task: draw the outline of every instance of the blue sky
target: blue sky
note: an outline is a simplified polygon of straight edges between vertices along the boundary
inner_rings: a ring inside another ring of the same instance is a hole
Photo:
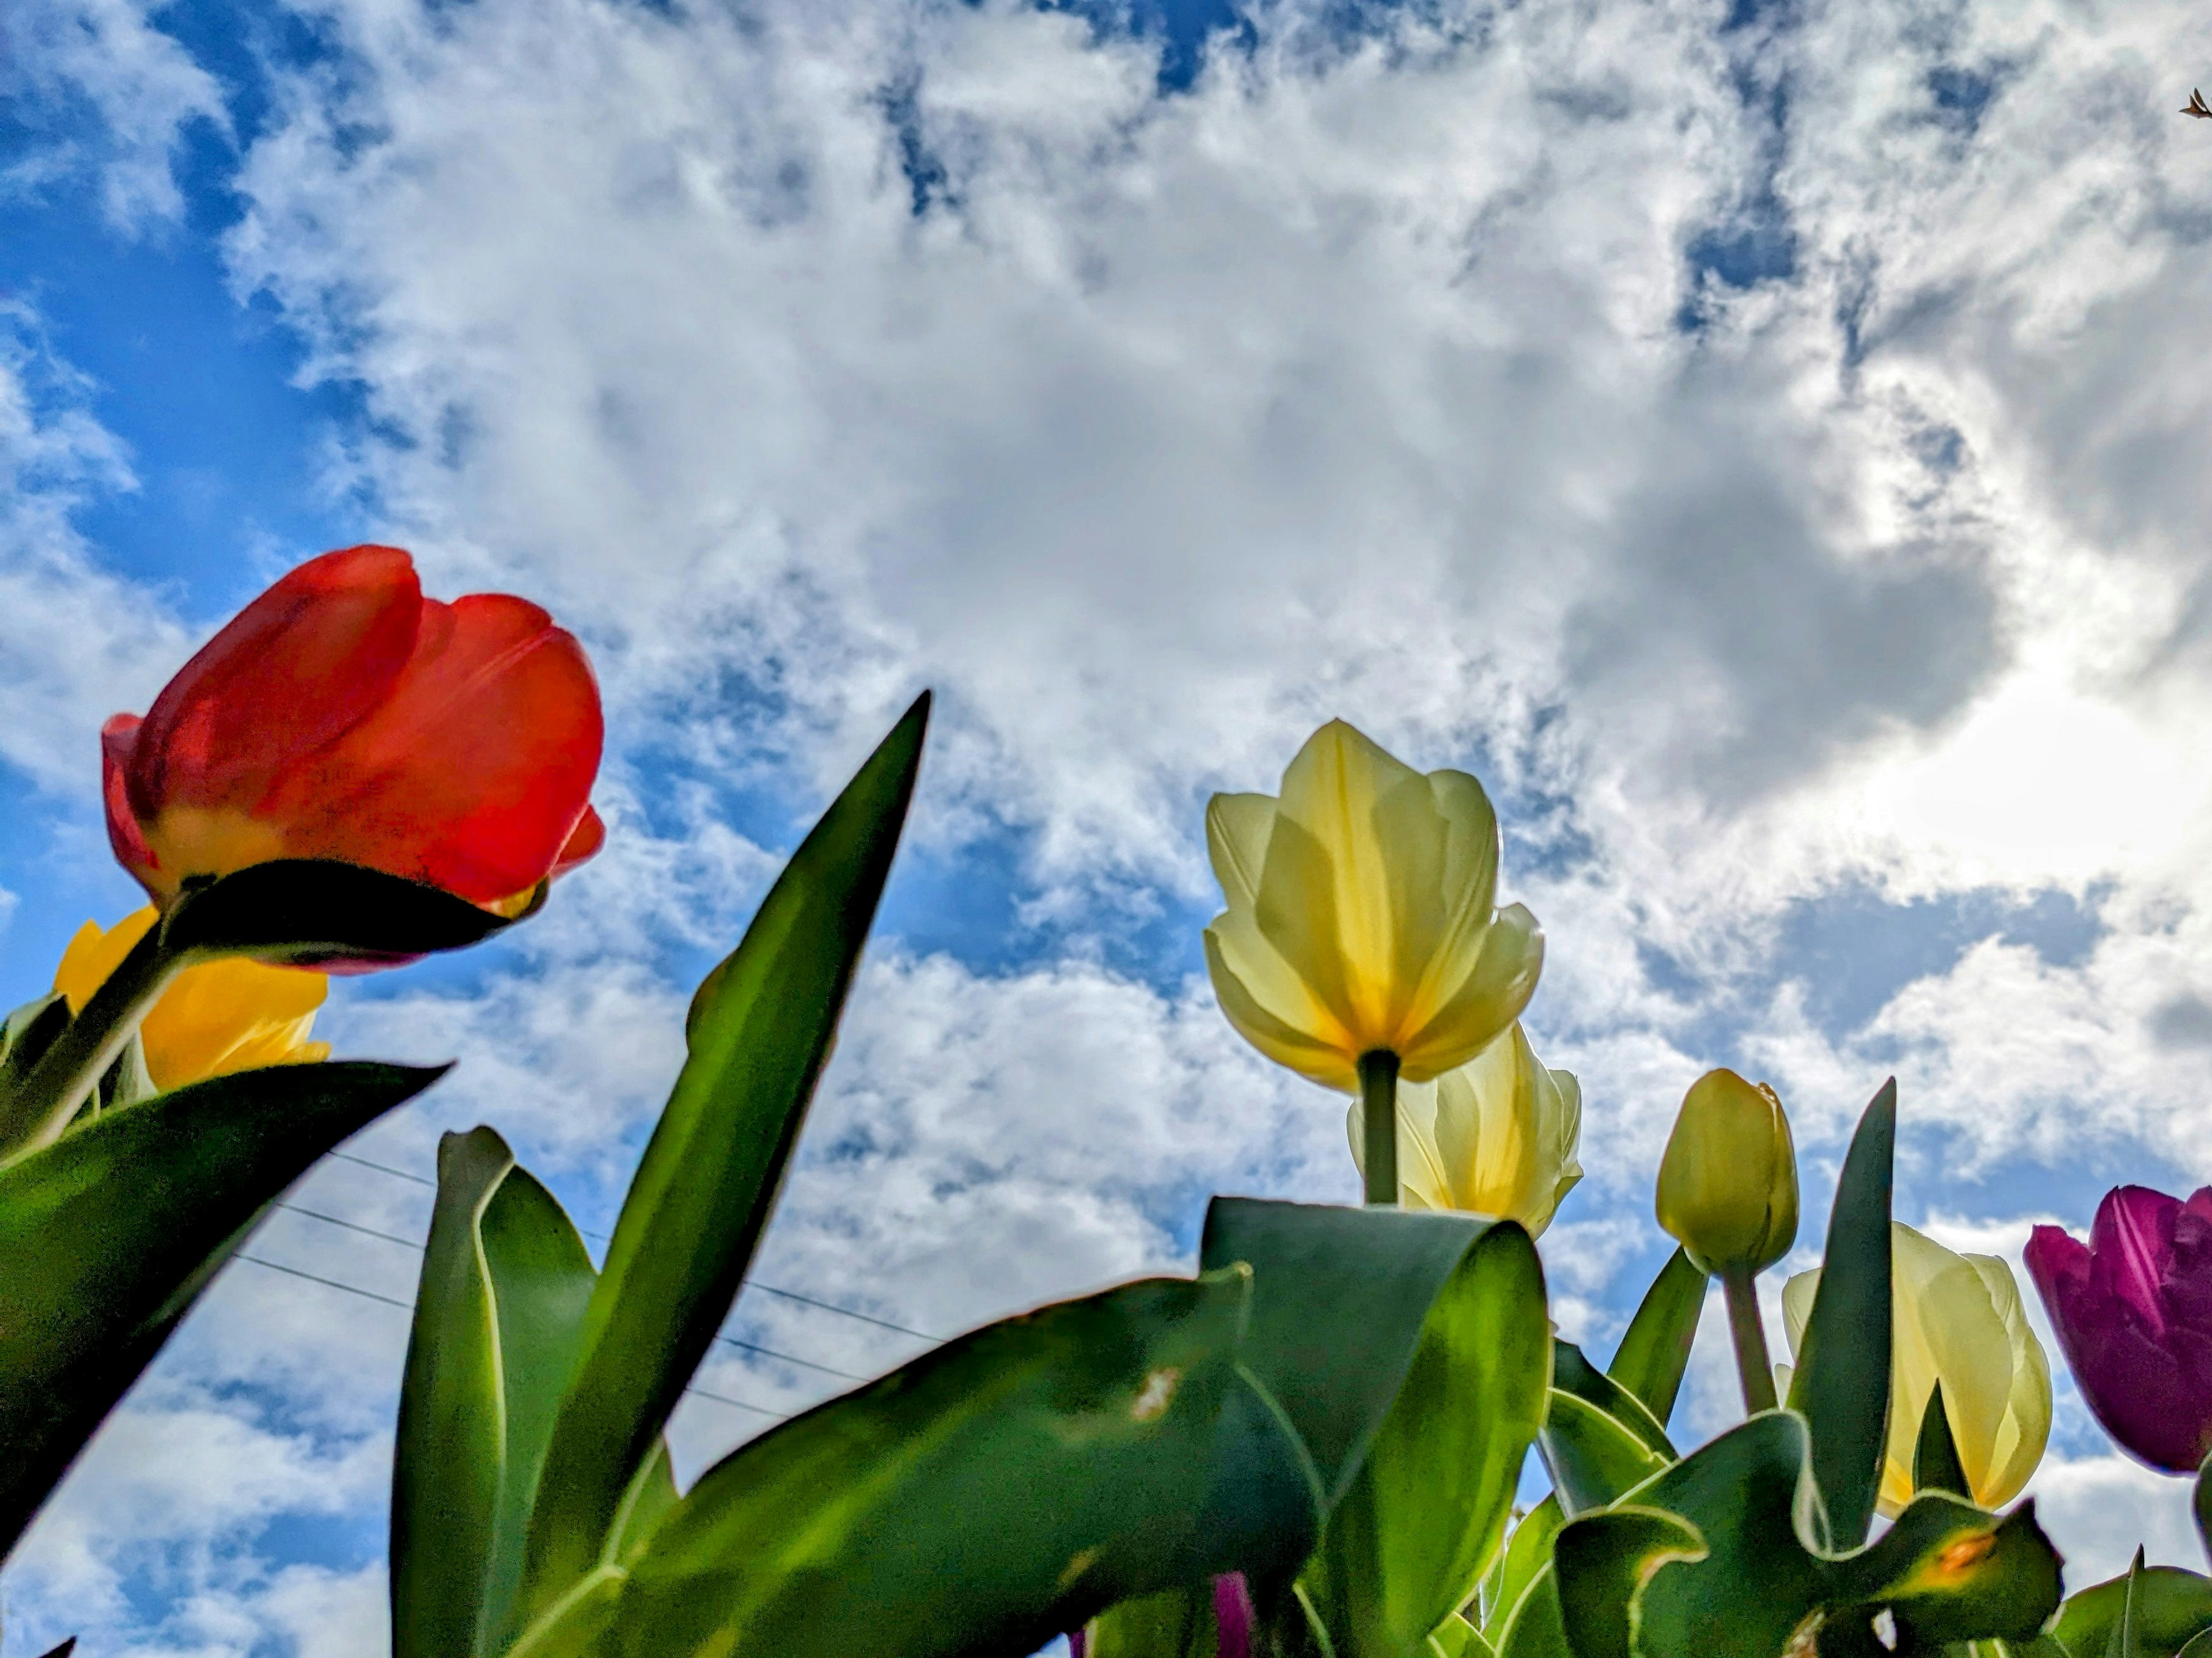
[[[422,1235],[436,1133],[491,1121],[590,1227],[605,1228],[674,1062],[682,1001],[828,793],[922,684],[941,708],[912,835],[761,1276],[767,1284],[934,1333],[1183,1257],[1209,1190],[1352,1196],[1340,1100],[1269,1071],[1214,1011],[1196,940],[1215,903],[1200,826],[1211,790],[1268,787],[1312,726],[1341,714],[1419,764],[1476,770],[1506,817],[1505,888],[1545,921],[1549,965],[1528,1023],[1540,1054],[1583,1078],[1587,1179],[1543,1242],[1562,1327],[1606,1351],[1661,1255],[1649,1179],[1681,1087],[1712,1063],[1773,1079],[1799,1127],[1809,1261],[1850,1118],[1893,1069],[1906,1112],[1899,1211],[1957,1245],[2014,1255],[2038,1218],[2081,1225],[2112,1182],[2192,1187],[2212,1168],[2203,1078],[2212,1023],[2206,406],[2212,139],[2174,115],[2212,40],[2190,7],[1883,3],[970,5],[370,0],[23,0],[0,90],[0,996],[37,994],[74,926],[132,907],[94,811],[99,720],[145,703],[200,636],[298,557],[369,537],[413,548],[435,593],[500,587],[539,598],[591,645],[608,695],[610,851],[500,945],[340,987],[321,1027],[345,1053],[463,1061],[449,1084],[364,1138],[295,1201],[398,1239]],[[380,1649],[383,1485],[404,1312],[279,1270],[407,1299],[405,1244],[281,1213],[209,1298],[0,1579],[0,1652],[28,1654],[77,1629],[100,1651],[351,1657]],[[2043,1508],[2080,1570],[2193,1553],[2179,1489],[2113,1456],[2063,1381]],[[757,1291],[732,1334],[831,1370],[867,1374],[913,1350],[912,1336]],[[785,1411],[842,1384],[827,1371],[724,1348],[702,1387]],[[698,1399],[675,1430],[691,1471],[769,1418]],[[1711,1329],[1684,1412],[1700,1430],[1727,1419],[1725,1351]]]

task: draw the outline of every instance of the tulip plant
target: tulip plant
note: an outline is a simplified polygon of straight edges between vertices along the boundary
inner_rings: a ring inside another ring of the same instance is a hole
[[[1953,1253],[1892,1218],[1895,1087],[1875,1094],[1844,1158],[1820,1265],[1783,1289],[1790,1365],[1772,1366],[1755,1284],[1798,1235],[1796,1151],[1775,1090],[1717,1070],[1690,1087],[1657,1174],[1656,1218],[1679,1243],[1603,1367],[1553,1332],[1536,1240],[1579,1178],[1580,1085],[1540,1061],[1520,1022],[1541,973],[1543,935],[1525,908],[1497,908],[1498,823],[1473,776],[1412,770],[1341,721],[1315,733],[1273,795],[1217,796],[1206,829],[1227,904],[1205,938],[1222,1011],[1264,1054],[1346,1096],[1364,1207],[1214,1198],[1191,1275],[1152,1277],[980,1327],[740,1447],[678,1491],[664,1438],[670,1413],[726,1316],[774,1210],[894,857],[925,748],[927,695],[893,728],[790,858],[740,940],[692,999],[683,1064],[598,1265],[562,1207],[489,1127],[447,1137],[402,1384],[391,1508],[394,1658],[1019,1658],[1066,1632],[1080,1658],[1855,1658],[1953,1649],[1959,1658],[2212,1658],[2212,1577],[2147,1566],[2063,1600],[2062,1562],[2020,1495],[2049,1432],[2050,1373],[2002,1262]],[[521,598],[424,599],[406,554],[365,546],[311,560],[246,607],[137,718],[106,727],[105,794],[113,847],[152,904],[70,941],[48,994],[0,1023],[0,1521],[12,1546],[101,1419],[284,1187],[341,1139],[435,1082],[437,1072],[330,1058],[309,1032],[330,972],[368,972],[477,942],[530,915],[605,833],[588,802],[602,739],[598,693],[577,641]],[[2157,1467],[2191,1474],[2212,1447],[2212,1187],[2184,1202],[2131,1187],[2108,1198],[2087,1245],[2039,1228],[2027,1260],[2093,1408],[2124,1448]],[[1747,1418],[1701,1446],[1678,1445],[1669,1424],[1711,1280],[1727,1304]],[[1525,1512],[1515,1503],[1532,1449],[1552,1489]]]

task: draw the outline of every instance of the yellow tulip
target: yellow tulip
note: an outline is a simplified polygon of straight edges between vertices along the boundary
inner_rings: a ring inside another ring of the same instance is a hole
[[[1479,782],[1462,771],[1415,772],[1341,720],[1318,730],[1285,769],[1281,795],[1216,794],[1207,810],[1208,850],[1228,907],[1205,931],[1206,956],[1219,1005],[1236,1028],[1266,1055],[1317,1082],[1356,1094],[1363,1054],[1393,1054],[1403,1081],[1426,1082],[1470,1061],[1517,1019],[1538,982],[1543,935],[1525,907],[1493,908],[1500,845],[1496,817]]]
[[[315,1013],[327,997],[327,978],[319,973],[232,957],[185,969],[173,980],[139,1026],[148,1072],[155,1087],[165,1091],[219,1075],[267,1066],[319,1061],[329,1057],[329,1044],[307,1041]],[[159,917],[150,905],[106,931],[88,920],[70,941],[58,968],[54,988],[66,997],[72,1014],[78,1013]]]
[[[1472,1061],[1427,1084],[1401,1084],[1396,1098],[1400,1206],[1417,1210],[1469,1212],[1518,1221],[1534,1236],[1546,1230],[1564,1195],[1583,1177],[1577,1157],[1582,1107],[1579,1084],[1571,1072],[1543,1066],[1517,1022]],[[1361,1106],[1355,1102],[1346,1117],[1353,1157],[1364,1171]]]
[[[1730,1070],[1716,1068],[1689,1088],[1662,1157],[1656,1187],[1656,1212],[1662,1229],[1681,1243],[1695,1266],[1710,1273],[1761,1272],[1789,1253],[1798,1225],[1798,1196],[1793,1139],[1778,1097],[1770,1085],[1753,1084]]]
[[[2021,1491],[2043,1455],[2051,1424],[2052,1396],[2046,1357],[2028,1321],[2010,1267],[1996,1256],[1956,1254],[1902,1223],[1893,1223],[1893,1333],[1892,1405],[1878,1507],[1886,1516],[1898,1514],[1913,1494],[1912,1467],[1923,1418],[1939,1381],[1960,1461],[1976,1503],[1994,1509]],[[1793,1357],[1799,1348],[1820,1276],[1818,1268],[1790,1278],[1782,1295],[1785,1327]]]

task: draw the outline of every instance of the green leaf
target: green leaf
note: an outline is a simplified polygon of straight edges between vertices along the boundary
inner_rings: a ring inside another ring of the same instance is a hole
[[[930,699],[924,694],[886,738],[802,843],[764,899],[738,949],[709,975],[695,998],[687,1027],[688,1059],[635,1175],[586,1315],[575,1376],[555,1427],[528,1531],[518,1621],[535,1616],[595,1566],[629,1485],[730,1309],[769,1214],[822,1068],[898,841],[921,758]]]
[[[1257,1274],[1245,1362],[1287,1415],[1316,1466],[1327,1509],[1333,1509],[1351,1485],[1414,1359],[1431,1308],[1488,1223],[1468,1216],[1216,1197],[1210,1205],[1200,1245],[1200,1265],[1205,1271],[1245,1260]]]
[[[1660,1568],[1674,1561],[1695,1561],[1705,1556],[1705,1542],[1695,1527],[1664,1510],[1625,1505],[1577,1519],[1560,1531],[1555,1547],[1563,1625],[1574,1658],[1638,1658],[1635,1630],[1638,1600],[1644,1585]]]
[[[1971,1485],[1963,1469],[1949,1422],[1940,1380],[1924,1411],[1916,1445],[1913,1475],[1915,1491],[1941,1491],[1971,1501]]]
[[[1527,1453],[1544,1413],[1552,1352],[1542,1272],[1533,1243],[1520,1225],[1493,1224],[1475,1240],[1429,1309],[1407,1378],[1346,1495],[1329,1515],[1321,1542],[1299,1582],[1338,1658],[1407,1658],[1428,1635],[1467,1601],[1498,1544]]]
[[[1691,1351],[1708,1288],[1708,1279],[1678,1247],[1648,1291],[1607,1370],[1609,1376],[1640,1400],[1662,1427],[1670,1418]]]
[[[1609,1504],[1661,1472],[1668,1463],[1627,1426],[1582,1398],[1554,1388],[1550,1393],[1547,1416],[1537,1442],[1564,1513],[1571,1517]]]
[[[2136,1576],[2135,1644],[2148,1658],[2167,1658],[2199,1633],[2212,1627],[2212,1578],[2178,1568],[2147,1565]],[[2120,1619],[2128,1594],[2129,1576],[2123,1576],[2079,1591],[2066,1600],[2051,1631],[2073,1658],[2102,1658]]]
[[[447,1658],[492,1649],[519,1579],[524,1525],[556,1412],[566,1387],[594,1273],[580,1237],[551,1195],[520,1168],[498,1134],[482,1127],[465,1135],[447,1134],[440,1147],[440,1186],[416,1300],[400,1404],[392,1491],[392,1588],[394,1658]]]
[[[4,1099],[69,1025],[70,1014],[66,998],[55,991],[10,1011],[0,1023],[0,1099]]]
[[[1649,1448],[1668,1461],[1678,1455],[1657,1418],[1638,1395],[1590,1364],[1577,1345],[1555,1339],[1553,1385],[1601,1409],[1632,1431]]]
[[[435,886],[332,859],[278,859],[247,866],[204,885],[189,884],[161,926],[165,950],[197,958],[240,954],[264,961],[311,966],[337,959],[400,960],[472,945],[512,925],[513,921]]]
[[[633,1562],[603,1570],[620,1588],[593,1623],[592,1652],[610,1658],[844,1658],[871,1652],[915,1658],[1030,1651],[1116,1602],[1210,1578],[1310,1545],[1320,1516],[1309,1461],[1238,1360],[1252,1278],[1241,1266],[1191,1280],[1146,1280],[986,1327],[761,1437],[711,1469],[647,1539]],[[532,1631],[517,1655],[573,1649]]]
[[[1088,1658],[1217,1658],[1218,1632],[1211,1586],[1201,1588],[1183,1588],[1122,1601],[1099,1615],[1088,1625]]]
[[[2111,1631],[2103,1658],[2140,1658],[2139,1617],[2141,1578],[2144,1569],[2144,1550],[2139,1546],[2136,1552],[2124,1582],[2119,1614]]]
[[[441,1070],[345,1062],[268,1068],[216,1078],[85,1123],[49,1147],[0,1167],[0,1552],[11,1546],[82,1445],[260,1216],[324,1151],[434,1082]]]
[[[1810,1424],[1814,1468],[1832,1547],[1850,1548],[1864,1541],[1874,1513],[1886,1444],[1892,1346],[1891,1191],[1895,1134],[1896,1090],[1893,1078],[1879,1090],[1858,1124],[1844,1163],[1832,1209],[1821,1277],[1802,1339],[1787,1404]]]
[[[2000,1519],[1947,1493],[1931,1492],[1915,1498],[1879,1540],[1838,1564],[1831,1574],[1830,1601],[1891,1610],[1901,1644],[1919,1648],[1997,1639],[2024,1642],[2035,1637],[2059,1605],[2061,1563],[2035,1521],[2032,1498]]]
[[[1487,1643],[1479,1631],[1463,1618],[1455,1614],[1445,1619],[1427,1638],[1427,1651],[1424,1658],[1493,1658]]]
[[[2209,1457],[2198,1471],[2193,1488],[2192,1511],[2200,1541],[2207,1551],[2208,1558],[2212,1558],[2212,1457]]]
[[[1493,1647],[1498,1644],[1515,1609],[1534,1581],[1550,1564],[1554,1539],[1566,1520],[1556,1493],[1547,1497],[1516,1525],[1503,1552],[1493,1597],[1485,1604],[1482,1632]]]

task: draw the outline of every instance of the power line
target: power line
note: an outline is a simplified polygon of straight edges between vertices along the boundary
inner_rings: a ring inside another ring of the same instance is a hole
[[[926,1341],[942,1342],[942,1337],[814,1297],[747,1278],[743,1286]],[[335,1149],[327,1155],[423,1187],[435,1189],[435,1181],[415,1173]],[[328,1216],[316,1214],[313,1217],[419,1249],[422,1246]],[[609,1235],[579,1228],[580,1235],[601,1242],[609,1242]],[[297,1212],[313,1214],[294,1204],[280,1204]]]
[[[414,1303],[242,1252],[235,1252],[234,1259],[412,1313]],[[792,1419],[792,1414],[696,1387],[686,1387],[684,1393],[783,1421]]]

